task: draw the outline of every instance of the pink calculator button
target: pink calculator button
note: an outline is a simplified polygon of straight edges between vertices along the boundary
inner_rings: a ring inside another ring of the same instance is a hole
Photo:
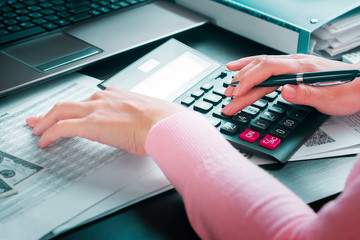
[[[269,135],[266,135],[260,142],[260,146],[273,150],[278,147],[281,141],[279,138]]]
[[[249,129],[246,129],[245,131],[240,134],[240,139],[242,139],[249,142],[253,143],[254,142],[259,138],[260,135],[261,134],[257,132]]]

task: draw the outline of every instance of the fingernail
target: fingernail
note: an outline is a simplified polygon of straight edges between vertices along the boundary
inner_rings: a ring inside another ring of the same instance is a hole
[[[38,142],[38,146],[41,148],[45,148],[44,142],[42,137],[41,137]]]
[[[230,62],[229,62],[225,65],[231,65],[236,63],[236,61],[232,61]]]
[[[39,135],[40,129],[39,125],[37,125],[33,128],[33,132],[35,135]]]
[[[295,99],[296,97],[297,96],[295,87],[290,85],[286,85],[284,86],[283,87],[282,91],[283,93],[285,98],[290,99]]]

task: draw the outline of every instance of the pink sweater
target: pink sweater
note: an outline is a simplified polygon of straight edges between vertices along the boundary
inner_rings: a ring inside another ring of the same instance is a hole
[[[202,239],[312,239],[360,239],[360,160],[355,164],[349,177],[344,192],[334,201],[328,204],[316,213],[298,197],[275,178],[247,160],[223,138],[219,132],[214,128],[199,114],[191,112],[182,112],[174,115],[162,121],[154,126],[147,137],[145,146],[148,153],[156,162],[183,198],[185,204],[188,217],[194,229]]]

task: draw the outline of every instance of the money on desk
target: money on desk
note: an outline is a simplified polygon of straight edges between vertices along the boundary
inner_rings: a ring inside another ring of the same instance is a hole
[[[0,198],[10,196],[17,193],[17,189],[14,187],[18,187],[28,181],[36,175],[42,172],[48,170],[44,167],[25,160],[6,153],[1,151],[0,152]]]
[[[15,194],[17,193],[17,190],[10,184],[0,175],[0,198],[4,198]]]

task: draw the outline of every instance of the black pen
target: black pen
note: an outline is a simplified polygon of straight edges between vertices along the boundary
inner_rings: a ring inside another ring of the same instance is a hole
[[[302,84],[309,84],[312,86],[331,86],[338,85],[350,82],[356,78],[356,77],[360,77],[360,70],[356,69],[350,70],[327,71],[317,72],[312,72],[283,75],[273,76],[269,78],[263,82],[254,87],[267,87],[282,86],[286,84],[291,84],[295,85]],[[235,81],[230,84],[230,86],[235,87],[238,85],[239,81]]]

